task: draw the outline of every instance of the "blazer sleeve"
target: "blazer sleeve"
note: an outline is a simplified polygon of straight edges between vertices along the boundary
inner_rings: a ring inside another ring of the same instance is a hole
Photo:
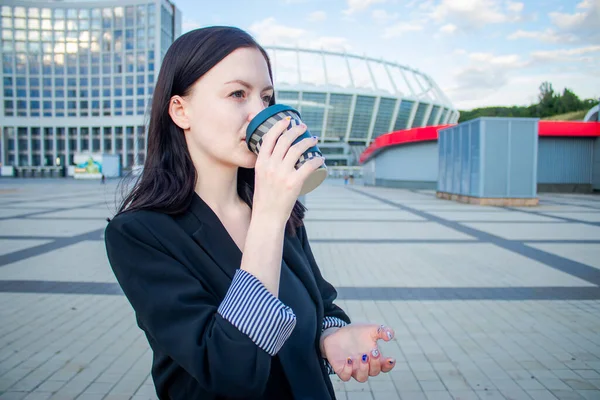
[[[194,377],[205,390],[226,397],[258,397],[264,392],[270,372],[271,359],[290,335],[295,325],[295,314],[272,294],[254,276],[242,270],[238,270],[224,299],[220,301],[207,291],[186,266],[172,257],[140,218],[125,214],[112,220],[106,228],[105,239],[109,261],[118,281],[135,312],[140,326],[151,338],[160,351],[167,355]]]

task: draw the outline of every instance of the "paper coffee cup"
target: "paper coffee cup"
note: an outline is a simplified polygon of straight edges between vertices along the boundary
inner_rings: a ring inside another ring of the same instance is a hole
[[[258,155],[262,144],[262,137],[279,121],[287,117],[291,118],[290,123],[287,129],[300,125],[302,122],[299,112],[293,108],[289,106],[281,104],[276,104],[265,109],[260,112],[252,119],[247,128],[246,133],[246,142],[250,150]],[[310,192],[320,185],[327,178],[327,170],[324,163],[306,179],[300,192],[300,196]],[[323,157],[316,144],[304,152],[295,164],[295,168],[298,169],[307,161],[315,157]],[[312,137],[308,129],[292,143],[295,144],[304,139]]]

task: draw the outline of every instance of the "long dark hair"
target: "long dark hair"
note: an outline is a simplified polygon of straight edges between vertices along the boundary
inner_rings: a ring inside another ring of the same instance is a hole
[[[173,122],[168,112],[170,100],[174,95],[185,96],[189,93],[193,84],[223,59],[238,48],[257,48],[263,55],[267,63],[270,77],[273,82],[272,70],[268,54],[248,33],[238,28],[217,26],[193,30],[179,37],[169,48],[162,63],[153,96],[148,131],[147,156],[141,173],[130,192],[124,197],[117,214],[128,211],[139,210],[154,210],[172,215],[181,214],[188,209],[192,201],[198,176],[186,143],[183,130]],[[252,208],[255,174],[254,169],[238,168],[237,188],[240,198]],[[286,232],[293,234],[302,223],[306,208],[297,200],[286,226]],[[269,105],[276,104],[274,95]]]

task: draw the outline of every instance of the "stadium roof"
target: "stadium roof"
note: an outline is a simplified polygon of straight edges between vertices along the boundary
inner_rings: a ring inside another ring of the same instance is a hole
[[[376,96],[399,97],[431,102],[454,109],[451,102],[429,75],[413,68],[392,62],[353,54],[319,50],[273,46],[265,46],[273,66],[274,79],[278,90],[326,91],[370,94]]]

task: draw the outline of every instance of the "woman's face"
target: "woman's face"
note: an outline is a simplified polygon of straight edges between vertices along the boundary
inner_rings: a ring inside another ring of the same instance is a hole
[[[245,142],[246,128],[253,117],[267,106],[274,94],[266,60],[260,51],[254,48],[239,48],[230,54],[197,81],[192,87],[191,93],[184,98],[186,116],[190,127],[185,130],[187,144],[193,160],[198,155],[209,158],[216,162],[226,165],[248,168],[253,168],[257,158],[248,148]]]

